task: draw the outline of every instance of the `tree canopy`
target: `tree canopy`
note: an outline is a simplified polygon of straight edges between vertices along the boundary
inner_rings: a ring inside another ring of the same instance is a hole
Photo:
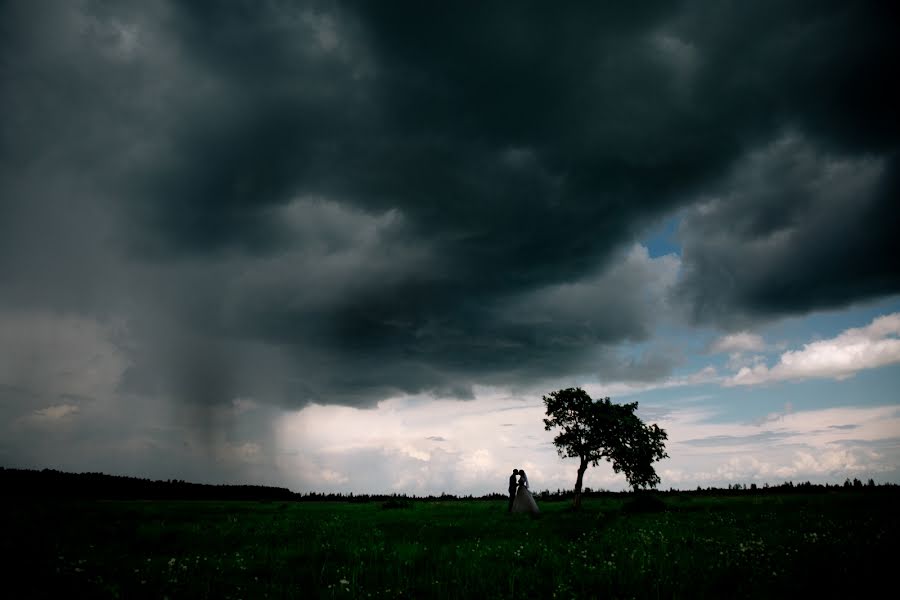
[[[647,425],[634,413],[639,403],[614,404],[608,397],[595,401],[582,388],[568,388],[553,392],[543,397],[547,418],[543,419],[546,430],[560,429],[554,439],[554,443],[560,456],[578,458],[580,462],[575,488],[576,506],[580,504],[580,496],[584,472],[589,464],[596,467],[602,459],[611,462],[614,472],[623,473],[631,486],[635,489],[654,487],[660,482],[652,463],[668,456],[665,451],[666,432],[655,424]]]

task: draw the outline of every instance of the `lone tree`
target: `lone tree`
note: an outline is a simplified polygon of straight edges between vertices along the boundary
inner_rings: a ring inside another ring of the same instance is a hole
[[[580,461],[575,487],[574,507],[578,508],[581,504],[583,476],[589,464],[597,466],[602,458],[611,463],[615,473],[622,472],[635,491],[647,487],[653,488],[661,481],[651,463],[667,457],[664,442],[667,438],[666,432],[655,424],[647,425],[634,413],[639,403],[615,404],[607,398],[595,401],[581,388],[568,388],[553,392],[543,397],[547,418],[543,419],[546,431],[555,428],[562,429],[553,440],[560,457],[577,457]]]

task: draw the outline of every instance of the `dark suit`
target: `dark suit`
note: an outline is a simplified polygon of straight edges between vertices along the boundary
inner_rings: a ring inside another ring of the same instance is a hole
[[[509,494],[509,499],[508,512],[511,512],[515,497],[517,489],[516,473],[513,473],[509,478],[509,489],[508,487]]]

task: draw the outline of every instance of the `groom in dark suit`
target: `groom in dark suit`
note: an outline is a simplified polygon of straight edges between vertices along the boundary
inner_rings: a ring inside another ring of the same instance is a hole
[[[511,512],[516,494],[517,488],[517,482],[516,478],[518,474],[518,469],[514,469],[509,479],[509,485],[508,489],[509,495],[509,499],[508,512]]]

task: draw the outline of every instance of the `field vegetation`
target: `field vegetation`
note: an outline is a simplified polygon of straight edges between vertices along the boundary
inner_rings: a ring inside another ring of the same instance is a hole
[[[585,498],[581,511],[572,511],[570,501],[543,501],[538,519],[506,512],[506,500],[397,500],[360,502],[60,500],[6,499],[2,542],[10,589],[19,589],[15,597],[186,598],[588,598],[857,597],[891,589],[900,527],[896,488],[835,490],[827,493],[666,494],[636,502],[633,495]]]

